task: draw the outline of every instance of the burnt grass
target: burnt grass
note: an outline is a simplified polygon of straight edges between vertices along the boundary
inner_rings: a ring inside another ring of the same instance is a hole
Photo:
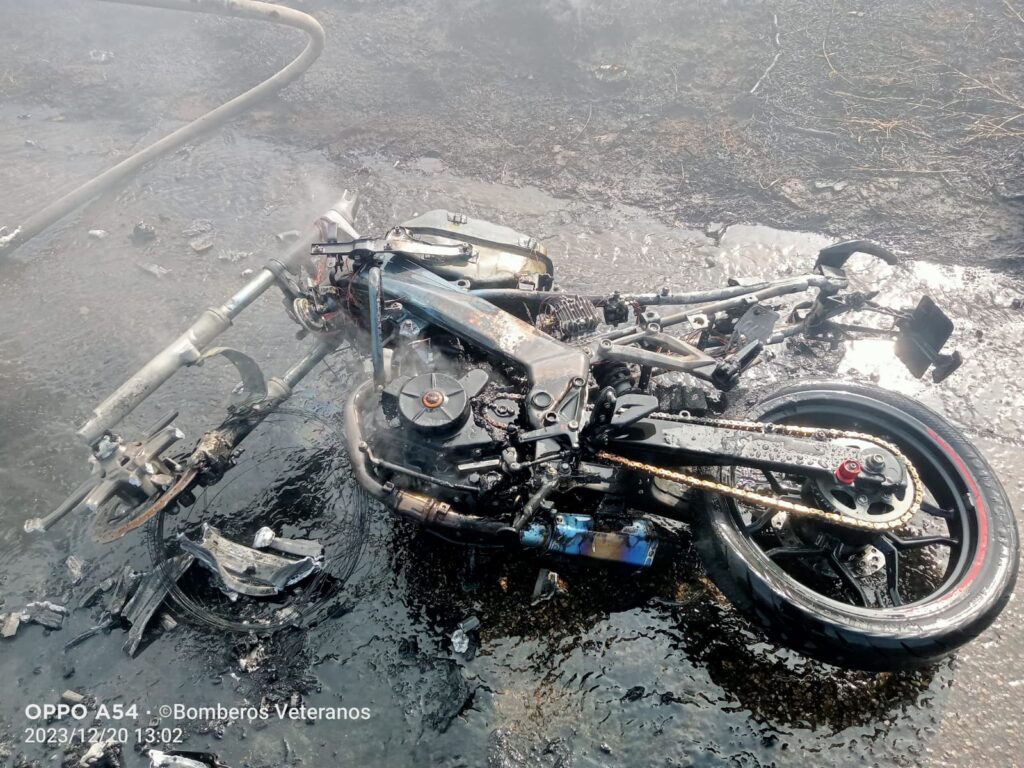
[[[290,93],[295,141],[325,144],[339,161],[374,152],[400,161],[424,155],[438,157],[454,172],[515,185],[535,185],[562,197],[630,203],[652,210],[669,222],[756,222],[878,240],[932,260],[1019,268],[1024,208],[1024,3],[1000,0],[967,5],[932,0],[877,4],[856,1],[748,3],[646,0],[608,7],[554,0],[521,2],[409,3],[315,3],[313,10],[355,45],[327,53],[324,66],[341,73],[331,96],[318,107]]]
[[[452,173],[514,185],[534,185],[561,197],[639,205],[671,223],[754,222],[880,241],[932,260],[1019,269],[1024,235],[1024,0],[989,0],[968,5],[939,0],[876,4],[860,0],[755,2],[642,0],[608,6],[579,0],[500,1],[310,0],[295,5],[316,15],[327,29],[328,48],[306,77],[238,122],[236,128],[303,148],[321,147],[340,168],[355,173],[368,155],[400,163],[423,157],[439,158]],[[69,4],[51,24],[39,24],[40,8],[6,2],[8,64],[0,73],[0,95],[57,106],[71,119],[116,116],[142,134],[161,119],[190,120],[254,83],[296,54],[300,43],[294,33],[252,22],[162,12],[158,27],[151,10]],[[78,45],[67,45],[74,21],[99,13],[109,17],[101,33]],[[106,42],[131,66],[95,66],[77,49]]]

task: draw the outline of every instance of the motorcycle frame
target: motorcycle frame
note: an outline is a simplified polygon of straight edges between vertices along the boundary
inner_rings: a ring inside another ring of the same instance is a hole
[[[389,376],[381,329],[383,300],[401,303],[420,317],[478,345],[484,351],[521,365],[531,382],[526,411],[533,430],[519,435],[519,442],[535,442],[537,458],[559,452],[566,439],[573,449],[588,432],[583,420],[590,367],[601,360],[640,364],[643,369],[678,370],[710,382],[717,361],[683,340],[665,335],[662,330],[687,322],[693,329],[709,328],[729,313],[770,299],[815,289],[818,294],[804,317],[772,333],[763,343],[773,344],[814,327],[849,309],[832,298],[848,285],[841,264],[855,251],[870,253],[892,263],[896,258],[874,244],[852,241],[822,250],[812,275],[675,295],[669,293],[622,295],[621,300],[646,308],[635,324],[601,333],[585,348],[560,342],[498,307],[504,301],[536,302],[554,295],[548,291],[504,289],[467,290],[398,254],[386,254],[362,265],[355,276],[369,297],[369,356],[374,373],[372,384],[381,388]],[[182,367],[198,364],[212,354],[223,354],[238,367],[250,397],[218,427],[203,436],[184,465],[161,456],[175,439],[139,443],[110,478],[82,484],[54,513],[26,524],[26,529],[45,530],[82,504],[94,510],[117,495],[143,505],[164,493],[159,503],[169,503],[196,481],[206,486],[218,480],[230,465],[233,452],[252,429],[290,397],[295,387],[343,341],[340,333],[317,333],[312,348],[286,372],[265,382],[254,360],[237,351],[211,345],[254,300],[276,285],[288,300],[301,295],[295,281],[309,260],[314,239],[338,242],[339,235],[358,238],[354,223],[359,198],[349,191],[318,222],[317,229],[280,258],[270,259],[253,279],[221,305],[205,310],[184,333],[164,348],[99,405],[76,433],[91,449],[102,478],[104,463],[110,465],[111,446],[124,444],[113,429]],[[812,477],[826,471],[806,458],[811,448],[821,453],[823,444],[805,445],[798,438],[763,435],[777,459],[769,463],[730,448],[726,426],[705,426],[699,441],[673,447],[669,436],[681,426],[646,418],[653,409],[648,406],[606,435],[621,452],[650,456],[672,452],[676,462],[710,465],[734,464],[802,472]],[[461,517],[443,502],[383,485],[370,477],[366,444],[359,438],[347,445],[358,481],[377,498],[388,499],[395,510],[426,523],[457,523]],[[354,390],[344,411],[350,427],[371,390],[366,384]],[[181,480],[190,467],[191,482],[153,484],[154,465]],[[462,515],[461,522],[493,532],[491,524]],[[679,305],[686,307],[661,315],[650,306]],[[165,429],[176,414],[162,421]],[[645,348],[668,348],[668,353]]]

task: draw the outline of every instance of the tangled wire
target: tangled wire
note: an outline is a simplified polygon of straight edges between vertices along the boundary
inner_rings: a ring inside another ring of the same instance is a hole
[[[218,485],[215,493],[205,488],[191,507],[188,521],[180,521],[173,532],[168,532],[168,515],[182,513],[183,508],[162,509],[149,528],[148,544],[155,569],[164,575],[168,598],[185,618],[221,631],[267,634],[292,626],[309,626],[332,614],[337,607],[337,598],[356,573],[366,545],[371,499],[360,487],[350,482],[342,435],[336,422],[301,408],[278,408],[263,424],[273,424],[296,419],[303,425],[315,424],[325,429],[330,438],[325,444],[298,446],[276,446],[251,455],[240,454],[241,460]],[[168,575],[167,560],[180,551],[177,537],[213,519],[229,530],[231,538],[238,539],[269,523],[303,528],[307,534],[318,533],[327,554],[317,572],[282,601],[249,599],[220,591],[207,580],[185,578],[185,588]],[[232,486],[273,462],[275,466],[283,459],[287,463],[286,472],[275,472],[268,485],[262,485],[259,496],[238,511],[253,513],[242,516],[216,504]]]

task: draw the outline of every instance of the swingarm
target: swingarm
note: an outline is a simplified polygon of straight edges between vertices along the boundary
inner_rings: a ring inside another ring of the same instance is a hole
[[[876,491],[883,488],[892,493],[903,493],[908,482],[905,463],[886,447],[873,440],[859,440],[838,438],[827,431],[800,430],[807,434],[795,434],[782,428],[716,419],[701,419],[663,414],[661,418],[645,418],[607,437],[607,452],[670,466],[735,466],[825,480],[834,480],[855,489]]]

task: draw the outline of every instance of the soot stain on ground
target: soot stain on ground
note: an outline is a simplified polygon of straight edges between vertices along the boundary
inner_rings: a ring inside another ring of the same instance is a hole
[[[104,549],[90,543],[88,523],[79,519],[41,540],[21,535],[22,520],[52,508],[85,469],[72,430],[88,410],[202,308],[225,297],[274,245],[271,233],[306,224],[344,186],[363,190],[363,229],[369,233],[435,206],[500,220],[544,238],[568,287],[601,289],[626,280],[635,288],[713,286],[729,275],[805,269],[822,237],[731,225],[750,223],[880,239],[913,257],[889,299],[928,290],[952,311],[968,364],[941,388],[900,380],[869,351],[792,345],[763,367],[768,382],[820,372],[875,378],[935,404],[980,441],[1019,506],[1021,395],[1015,364],[1024,323],[1010,303],[1020,292],[1020,67],[1021,22],[1012,3],[988,2],[968,12],[949,2],[910,2],[891,8],[859,3],[633,1],[613,9],[586,2],[316,2],[302,4],[324,21],[331,45],[303,81],[210,141],[159,163],[117,195],[98,201],[29,247],[0,276],[0,368],[4,531],[0,531],[4,610],[43,595],[76,603],[63,562],[72,553],[88,561],[90,579],[149,560],[141,536]],[[954,660],[922,673],[871,676],[835,670],[777,649],[739,618],[703,576],[683,530],[652,571],[633,575],[584,564],[555,564],[570,586],[569,596],[529,606],[539,562],[480,555],[470,570],[463,551],[378,516],[371,527],[363,568],[331,616],[307,632],[263,640],[226,637],[187,625],[151,636],[137,660],[123,656],[119,629],[63,653],[63,644],[94,618],[75,610],[58,633],[25,627],[0,658],[7,694],[0,706],[3,761],[48,761],[52,751],[23,746],[24,702],[51,702],[68,686],[107,700],[198,703],[284,701],[371,707],[367,722],[256,726],[218,719],[188,724],[188,748],[216,751],[231,765],[357,763],[521,766],[854,764],[937,765],[972,761],[1009,766],[1021,751],[1021,602],[1016,598],[992,631]],[[257,25],[86,3],[3,4],[0,151],[4,225],[166,131],[229,98],[291,56],[293,36]],[[268,372],[288,364],[295,350],[280,308],[267,301],[246,315],[230,343],[260,351]],[[186,376],[181,385],[196,411],[185,425],[192,438],[208,424],[232,382],[227,373],[208,382]],[[179,234],[196,217],[215,220],[219,247],[256,252],[243,264],[196,256]],[[480,647],[471,661],[452,654],[448,634],[469,614],[481,617]],[[313,404],[336,399],[348,384],[325,371],[309,390]],[[137,426],[184,399],[172,386],[140,412]],[[155,222],[156,241],[135,247],[128,236],[138,219]],[[133,264],[157,261],[173,271],[160,282]],[[88,59],[91,48],[115,51],[114,63],[99,66]],[[84,234],[98,225],[112,233],[101,245]],[[753,95],[750,91],[778,51],[778,62]],[[338,505],[354,503],[347,479]]]

